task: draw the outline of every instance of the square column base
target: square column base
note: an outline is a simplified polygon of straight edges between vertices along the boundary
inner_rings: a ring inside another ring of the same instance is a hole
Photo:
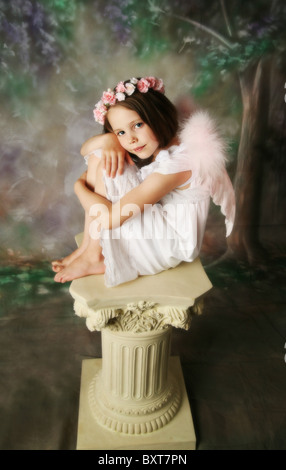
[[[174,356],[169,358],[169,367],[180,388],[182,397],[180,407],[177,413],[171,421],[162,428],[151,433],[136,435],[129,435],[110,430],[102,426],[93,418],[88,401],[88,392],[90,384],[95,375],[101,368],[102,359],[92,359],[82,360],[82,369],[79,414],[78,425],[77,450],[196,450],[196,439],[190,407],[184,381],[180,360],[178,356]]]

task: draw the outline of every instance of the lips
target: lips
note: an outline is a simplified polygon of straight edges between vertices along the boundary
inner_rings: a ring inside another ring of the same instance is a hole
[[[143,150],[145,147],[145,145],[143,145],[143,146],[135,148],[133,151],[135,152],[139,152]]]

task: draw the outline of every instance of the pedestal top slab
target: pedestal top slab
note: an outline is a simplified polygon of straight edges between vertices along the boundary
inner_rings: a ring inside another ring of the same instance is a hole
[[[94,275],[74,280],[71,284],[70,289],[70,293],[74,299],[82,302],[89,307],[98,308],[111,307],[113,306],[120,307],[132,302],[143,301],[149,301],[166,305],[181,305],[192,306],[195,299],[199,297],[210,289],[212,285],[203,268],[199,257],[191,263],[183,262],[178,266],[154,275],[146,276],[142,276],[133,281],[125,283],[115,287],[109,288],[104,285],[104,275]]]
[[[154,275],[140,277],[133,281],[109,288],[104,285],[104,275],[94,275],[74,280],[70,287],[70,293],[75,301],[74,305],[76,314],[87,319],[87,327],[91,330],[101,330],[108,322],[112,318],[128,313],[126,317],[132,313],[134,325],[134,314],[146,324],[142,314],[153,318],[157,317],[157,324],[164,326],[169,324],[181,328],[188,329],[188,308],[194,305],[195,300],[210,289],[212,285],[205,272],[199,258],[191,263],[183,262],[178,266]],[[136,331],[147,331],[143,325]],[[126,329],[126,324],[122,329]]]

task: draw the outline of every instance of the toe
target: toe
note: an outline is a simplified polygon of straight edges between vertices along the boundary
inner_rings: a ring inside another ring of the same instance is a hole
[[[61,281],[62,277],[60,273],[58,273],[54,278],[55,282],[63,282]]]
[[[64,266],[62,265],[56,265],[56,264],[52,266],[52,270],[57,273],[61,271],[62,270]]]

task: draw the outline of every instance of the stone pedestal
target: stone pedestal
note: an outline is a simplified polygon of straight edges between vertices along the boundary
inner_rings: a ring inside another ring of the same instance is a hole
[[[196,441],[192,417],[183,379],[179,358],[170,356],[170,347],[172,327],[189,329],[192,316],[192,307],[198,297],[212,287],[198,259],[191,263],[183,263],[178,267],[153,276],[146,276],[114,288],[105,288],[103,276],[91,276],[73,281],[70,288],[76,314],[86,318],[87,327],[92,331],[102,330],[102,359],[84,360],[83,364],[81,386],[77,449],[139,449],[182,450],[195,449]]]

